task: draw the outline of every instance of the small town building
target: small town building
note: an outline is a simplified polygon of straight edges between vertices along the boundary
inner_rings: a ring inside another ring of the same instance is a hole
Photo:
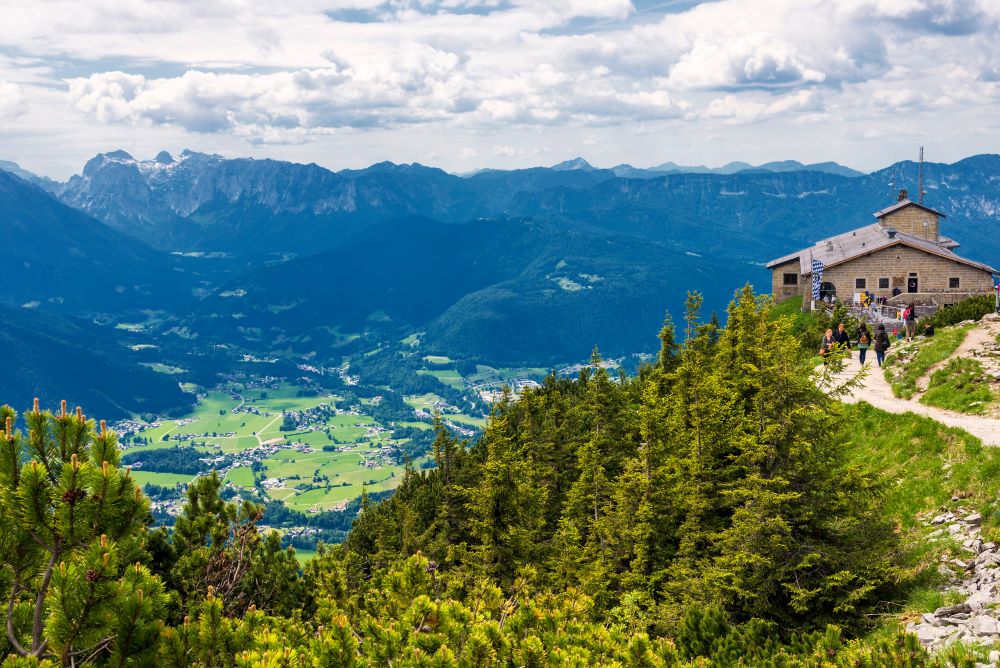
[[[816,300],[860,303],[863,295],[891,305],[914,302],[937,307],[949,305],[972,295],[988,293],[994,289],[993,275],[999,273],[991,266],[962,257],[954,252],[957,242],[940,235],[940,222],[945,214],[908,198],[906,190],[901,190],[895,204],[874,213],[876,223],[818,241],[815,245],[772,260],[767,265],[772,274],[772,291],[776,302],[798,295],[803,296],[803,308],[808,309]]]

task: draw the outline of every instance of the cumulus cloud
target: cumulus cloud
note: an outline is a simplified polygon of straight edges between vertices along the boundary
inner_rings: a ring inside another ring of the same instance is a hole
[[[495,145],[492,150],[493,156],[506,157],[516,157],[524,154],[524,151],[508,145]]]
[[[413,42],[384,57],[353,63],[342,59],[328,67],[262,74],[223,73],[191,70],[178,77],[150,78],[118,71],[98,73],[68,80],[70,98],[76,109],[100,121],[142,124],[169,124],[197,132],[229,131],[258,143],[304,142],[311,133],[324,134],[343,128],[377,128],[437,122],[471,127],[498,124],[606,123],[615,120],[677,117],[689,107],[684,101],[677,102],[655,82],[643,82],[564,71],[550,64],[541,64],[529,71],[506,75],[476,65],[460,55]]]
[[[835,117],[838,122],[888,123],[896,109],[916,113],[930,110],[984,108],[1000,97],[1000,3],[995,0],[717,0],[667,5],[616,0],[292,0],[249,7],[243,0],[221,0],[212,3],[102,0],[91,3],[53,0],[26,8],[12,7],[0,25],[0,44],[35,60],[30,82],[24,70],[5,69],[0,55],[0,79],[16,80],[22,89],[0,101],[0,113],[21,113],[30,86],[65,86],[76,117],[94,123],[122,123],[166,133],[219,133],[257,144],[300,144],[351,131],[374,133],[466,130],[478,140],[456,142],[456,156],[471,160],[461,146],[489,156],[492,147],[523,146],[505,133],[572,128],[578,146],[600,131],[602,150],[611,150],[605,128],[618,127],[625,133],[670,131],[688,123],[703,137],[718,129],[781,119],[807,122]],[[943,65],[962,63],[961,73]]]
[[[815,91],[803,90],[771,100],[748,99],[730,94],[720,98],[713,99],[708,105],[704,113],[705,118],[721,120],[723,123],[732,125],[750,123],[793,113],[802,118],[802,114],[809,114],[809,119],[816,119],[815,115],[823,109],[822,98]]]
[[[918,32],[931,33],[939,33],[947,35],[966,35],[987,30],[993,21],[989,9],[992,4],[995,12],[995,4],[990,0],[844,0],[840,5],[840,11],[852,16],[855,20],[891,22],[896,27]]]
[[[733,88],[748,87],[781,88],[822,82],[827,78],[824,73],[807,65],[804,59],[793,46],[761,33],[727,41],[723,44],[704,42],[697,43],[670,71],[670,83],[681,88]]]
[[[22,115],[27,109],[26,97],[23,90],[19,85],[6,81],[0,80],[0,118],[11,118]]]

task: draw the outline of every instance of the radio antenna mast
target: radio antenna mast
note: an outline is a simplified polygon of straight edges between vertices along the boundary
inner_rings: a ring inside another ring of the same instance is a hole
[[[922,204],[924,199],[924,148],[922,145],[919,150],[918,175],[918,203]]]

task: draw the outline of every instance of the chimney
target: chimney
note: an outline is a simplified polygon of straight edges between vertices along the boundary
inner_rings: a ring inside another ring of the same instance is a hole
[[[907,190],[904,188],[899,190],[898,199],[899,203],[908,199],[908,194]]]
[[[887,227],[885,231],[890,239],[894,239],[896,236],[897,232],[896,228],[891,227]]]

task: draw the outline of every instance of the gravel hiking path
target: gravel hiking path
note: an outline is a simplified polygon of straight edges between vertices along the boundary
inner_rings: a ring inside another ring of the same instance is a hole
[[[1000,419],[984,416],[978,416],[959,413],[925,405],[913,400],[906,400],[895,397],[882,371],[872,362],[867,365],[869,373],[863,380],[863,384],[842,400],[848,403],[866,402],[877,408],[893,413],[900,414],[910,412],[931,418],[949,426],[962,429],[980,438],[984,445],[1000,446]],[[856,357],[848,362],[847,367],[841,374],[840,380],[846,380],[858,371],[859,367]],[[971,331],[967,340],[973,335]]]

